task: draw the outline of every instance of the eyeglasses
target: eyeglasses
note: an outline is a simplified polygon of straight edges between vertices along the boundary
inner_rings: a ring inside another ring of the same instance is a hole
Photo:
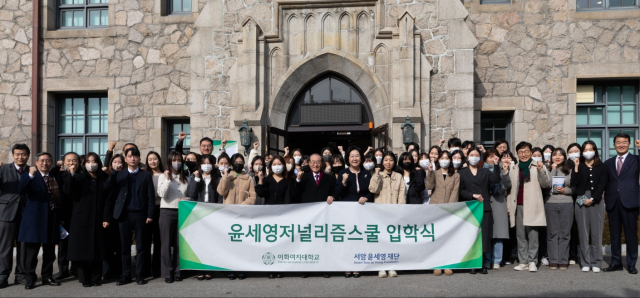
[[[310,161],[309,164],[312,165],[320,165],[323,163],[320,161]]]
[[[531,153],[531,151],[529,150],[522,150],[517,152],[518,155],[527,154]]]

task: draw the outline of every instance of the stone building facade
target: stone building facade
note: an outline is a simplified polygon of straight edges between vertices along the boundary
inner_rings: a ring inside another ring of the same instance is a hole
[[[455,136],[465,140],[486,141],[483,119],[504,114],[505,135],[513,143],[524,139],[539,145],[548,143],[565,147],[580,137],[580,107],[578,101],[580,86],[623,79],[635,88],[635,116],[640,72],[640,9],[636,6],[622,10],[579,10],[575,0],[506,0],[497,5],[471,0],[181,0],[188,11],[175,12],[167,0],[94,0],[105,5],[103,27],[61,29],[63,2],[84,0],[0,0],[0,146],[7,148],[18,142],[34,144],[37,150],[60,153],[69,147],[77,151],[106,150],[106,140],[118,142],[117,148],[128,142],[136,143],[144,153],[151,150],[167,155],[177,123],[188,124],[190,138],[238,139],[238,129],[245,119],[253,131],[253,141],[260,141],[265,151],[286,145],[269,141],[273,132],[305,131],[291,129],[292,110],[303,91],[323,76],[336,76],[364,98],[362,124],[348,126],[363,132],[384,126],[388,149],[403,150],[401,126],[408,117],[415,127],[413,139],[424,147]],[[33,54],[33,27],[34,5],[40,22],[39,51]],[[0,151],[0,161],[11,160],[8,150]],[[99,98],[97,112],[91,110],[91,98]],[[626,124],[638,134],[638,121]],[[37,85],[31,85],[34,71],[38,73]],[[84,97],[84,109],[75,110]],[[64,106],[75,98],[78,105]]]

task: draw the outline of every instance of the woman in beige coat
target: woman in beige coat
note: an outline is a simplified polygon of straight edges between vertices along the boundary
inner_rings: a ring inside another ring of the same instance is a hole
[[[389,151],[383,155],[382,164],[384,169],[382,172],[379,167],[375,168],[375,174],[372,175],[369,186],[369,190],[374,196],[374,203],[393,204],[406,204],[406,189],[404,180],[401,174],[394,171],[396,164],[396,157],[394,153]],[[380,278],[391,277],[397,277],[397,272],[391,269],[388,273],[382,269],[378,275]]]
[[[541,226],[546,226],[546,218],[545,214],[542,189],[551,187],[551,179],[548,171],[542,162],[532,162],[532,147],[530,143],[526,142],[520,142],[516,148],[519,161],[515,167],[510,167],[509,175],[512,185],[511,190],[507,198],[507,206],[511,227],[516,227],[519,264],[514,269],[518,271],[528,270],[531,272],[537,272],[538,250],[538,228]]]
[[[255,183],[253,178],[243,171],[245,164],[243,155],[237,153],[232,156],[230,160],[232,164],[232,172],[229,168],[225,168],[220,179],[217,189],[218,194],[222,197],[223,204],[254,205],[256,200]],[[245,272],[229,272],[227,276],[231,280],[238,278],[242,280],[246,278]]]
[[[217,188],[218,193],[223,197],[223,204],[231,204],[254,205],[256,200],[256,196],[254,179],[249,176],[246,172],[243,172],[245,162],[243,155],[238,153],[231,156],[232,167],[232,171],[228,168],[224,171]]]

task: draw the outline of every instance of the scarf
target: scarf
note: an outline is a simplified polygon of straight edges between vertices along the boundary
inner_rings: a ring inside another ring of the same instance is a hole
[[[526,162],[520,161],[518,164],[519,169],[523,171],[524,181],[530,181],[530,171],[529,167],[533,160],[531,159],[530,159]]]

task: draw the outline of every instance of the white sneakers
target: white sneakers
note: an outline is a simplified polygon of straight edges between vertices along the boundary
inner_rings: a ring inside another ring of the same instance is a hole
[[[570,260],[569,263],[571,265],[575,265],[576,263],[576,261],[574,260]]]
[[[497,270],[500,269],[500,264],[494,264],[493,267],[493,269]]]
[[[381,278],[385,278],[387,277],[387,273],[384,271],[379,271],[378,277]]]
[[[529,265],[525,264],[520,264],[516,266],[515,265],[514,270],[519,271],[523,271],[527,269],[528,269]]]
[[[397,271],[392,270],[388,272],[388,276],[393,278],[398,276],[399,275],[395,272]]]
[[[600,273],[601,271],[601,269],[597,267],[593,267],[592,270],[594,273]]]
[[[547,257],[542,257],[541,260],[542,265],[547,266],[549,266],[549,262]]]
[[[590,270],[590,268],[585,266],[586,267],[582,267],[581,271],[584,272],[589,272]]]
[[[529,272],[537,272],[537,270],[538,270],[535,262],[530,262],[529,265]]]

